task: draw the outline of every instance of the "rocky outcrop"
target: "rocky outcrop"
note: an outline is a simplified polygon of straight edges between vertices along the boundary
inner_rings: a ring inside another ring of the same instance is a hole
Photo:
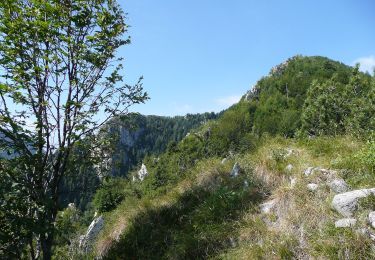
[[[335,195],[332,201],[332,207],[342,215],[346,217],[350,217],[354,214],[353,213],[357,208],[358,201],[360,198],[364,198],[370,195],[371,194],[375,194],[375,188],[371,188],[373,189],[364,189],[356,190],[339,194]]]
[[[102,216],[99,216],[93,220],[87,230],[86,234],[81,236],[80,238],[79,245],[82,250],[87,253],[88,252],[91,250],[94,240],[95,240],[99,233],[102,229],[104,225],[104,220]]]
[[[343,179],[335,179],[333,180],[328,182],[327,184],[331,190],[332,191],[336,193],[340,193],[347,192],[349,189],[348,185],[346,183]]]
[[[368,218],[369,222],[374,229],[375,227],[375,211],[373,211],[369,213]]]
[[[232,170],[230,174],[231,177],[237,177],[240,173],[240,166],[238,162],[237,161],[234,165]]]
[[[352,227],[356,225],[357,220],[353,218],[343,218],[345,219],[340,219],[335,222],[335,227],[338,228]]]
[[[138,180],[143,181],[144,179],[148,174],[148,172],[146,167],[143,163],[141,167],[141,168],[138,172],[136,176],[133,176],[133,181],[134,181]]]

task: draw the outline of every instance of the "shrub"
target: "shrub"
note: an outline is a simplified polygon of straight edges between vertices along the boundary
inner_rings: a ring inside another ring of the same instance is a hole
[[[93,202],[96,209],[100,212],[105,212],[113,210],[125,197],[125,192],[120,182],[114,180],[110,180],[109,182],[102,184],[102,185],[97,191],[94,197],[94,198]]]

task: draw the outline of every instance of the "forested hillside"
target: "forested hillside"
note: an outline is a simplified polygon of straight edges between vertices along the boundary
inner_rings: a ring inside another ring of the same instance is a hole
[[[103,182],[94,199],[94,205],[105,224],[96,241],[86,248],[92,254],[101,256],[107,259],[121,259],[125,258],[148,259],[214,258],[223,259],[291,258],[306,259],[313,257],[332,259],[347,256],[354,259],[370,259],[375,255],[370,242],[375,230],[368,226],[367,215],[375,205],[370,197],[362,202],[355,216],[358,220],[356,228],[342,228],[335,221],[340,218],[340,214],[331,210],[331,201],[335,194],[346,191],[374,187],[375,179],[374,141],[375,89],[375,80],[373,76],[359,72],[358,67],[353,68],[323,57],[310,57],[296,56],[271,70],[270,74],[263,78],[235,105],[223,113],[217,120],[212,120],[192,131],[179,142],[170,143],[165,152],[157,155],[151,153],[142,160],[147,169],[145,179],[136,179],[140,173],[133,171],[134,180],[117,178]],[[344,185],[339,188],[331,184],[338,182]],[[67,238],[74,242],[74,232]]]
[[[167,117],[157,116],[146,116],[138,114],[130,114],[121,118],[115,119],[115,122],[111,122],[113,126],[110,131],[117,132],[119,140],[113,153],[112,175],[117,176],[126,176],[127,172],[143,159],[147,154],[157,155],[164,151],[170,142],[178,142],[188,134],[190,130],[198,127],[217,117],[216,113],[206,113],[202,114],[188,114],[185,116]]]
[[[216,118],[217,114],[213,113],[195,114],[188,114],[185,116],[167,117],[157,116],[147,116],[135,113],[131,113],[123,117],[114,119],[108,123],[107,132],[103,134],[104,138],[108,136],[112,137],[111,149],[109,149],[108,158],[101,157],[102,160],[108,160],[108,166],[104,169],[100,169],[96,167],[96,163],[89,160],[89,153],[88,148],[83,145],[78,149],[76,149],[76,158],[70,168],[75,169],[73,174],[68,174],[63,180],[61,186],[61,197],[60,201],[61,207],[66,207],[69,203],[73,203],[82,210],[86,209],[87,204],[91,201],[96,190],[100,183],[100,175],[107,176],[127,177],[128,171],[138,166],[146,155],[151,155],[156,156],[166,150],[168,144],[178,142],[187,135],[190,130],[196,128],[209,121]],[[75,173],[80,172],[80,174]]]

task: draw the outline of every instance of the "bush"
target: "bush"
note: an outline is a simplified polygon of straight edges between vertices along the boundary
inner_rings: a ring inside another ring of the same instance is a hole
[[[125,192],[121,184],[123,182],[119,182],[115,180],[110,180],[109,182],[102,184],[102,185],[97,191],[94,197],[94,198],[93,202],[96,209],[100,212],[105,212],[110,211],[116,208],[116,207],[125,197]]]

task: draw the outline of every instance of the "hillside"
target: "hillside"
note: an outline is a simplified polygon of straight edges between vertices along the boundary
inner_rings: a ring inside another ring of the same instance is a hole
[[[157,155],[166,150],[167,146],[170,142],[178,142],[187,135],[190,130],[198,127],[210,120],[214,119],[218,116],[214,113],[194,114],[188,114],[185,116],[165,117],[159,116],[147,116],[133,113],[121,118],[115,119],[116,122],[112,123],[115,127],[110,130],[118,133],[119,141],[113,154],[112,163],[112,175],[117,176],[126,176],[129,170],[141,162],[144,157],[149,154]]]
[[[95,217],[92,228],[88,230],[79,248],[75,231],[68,239],[75,250],[68,250],[69,246],[56,244],[56,251],[63,255],[82,254],[82,247],[86,253],[99,256],[105,259],[202,259],[210,258],[227,259],[309,259],[313,258],[330,259],[370,259],[375,257],[374,246],[375,231],[371,225],[369,215],[375,209],[374,198],[375,190],[361,190],[363,196],[355,197],[350,214],[344,214],[334,202],[338,195],[375,186],[375,149],[373,135],[375,128],[375,78],[329,58],[296,56],[272,69],[269,75],[262,78],[238,103],[227,110],[218,118],[198,127],[180,141],[169,144],[165,152],[157,155],[151,153],[142,160],[147,170],[133,171],[134,180],[115,178],[102,183],[93,202],[101,217]],[[68,207],[64,212],[72,212]],[[82,226],[79,232],[84,233]]]
[[[82,210],[86,209],[87,205],[92,199],[94,194],[100,183],[100,174],[121,177],[127,177],[128,172],[140,164],[146,155],[151,154],[155,156],[165,151],[169,143],[174,142],[178,142],[187,135],[190,130],[200,126],[208,121],[216,118],[217,114],[213,113],[195,114],[189,114],[185,116],[166,117],[160,116],[147,116],[135,113],[131,113],[123,117],[114,119],[108,123],[108,131],[104,134],[111,136],[113,139],[108,160],[108,168],[106,168],[104,173],[95,168],[95,164],[87,159],[87,153],[89,148],[82,147],[77,151],[78,159],[74,162],[72,167],[81,172],[81,174],[71,174],[62,180],[61,189],[61,207],[67,207],[69,203],[74,203]]]

